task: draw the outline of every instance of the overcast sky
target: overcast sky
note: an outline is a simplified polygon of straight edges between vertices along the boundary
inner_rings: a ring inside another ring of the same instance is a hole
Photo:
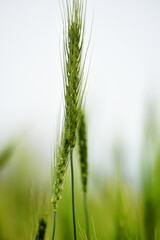
[[[95,169],[102,163],[106,172],[111,160],[111,150],[115,139],[121,140],[126,150],[129,172],[137,168],[143,133],[143,126],[149,101],[154,101],[158,109],[160,105],[160,8],[160,0],[136,0],[132,1],[126,0],[88,0],[85,41],[86,47],[89,36],[92,20],[94,14],[92,37],[90,45],[90,56],[92,54],[87,92],[86,105],[88,120],[89,156]],[[17,132],[27,129],[32,132],[32,138],[49,156],[51,138],[56,135],[56,130],[58,115],[62,101],[63,94],[60,61],[60,48],[62,48],[62,26],[61,15],[58,0],[0,0],[0,123],[0,142],[6,142]]]

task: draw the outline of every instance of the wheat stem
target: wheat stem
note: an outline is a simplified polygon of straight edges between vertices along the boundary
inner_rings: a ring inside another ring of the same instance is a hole
[[[87,195],[85,192],[83,195],[84,209],[85,213],[86,227],[87,240],[90,240],[90,236],[89,225],[88,215],[87,200]]]
[[[71,179],[72,195],[72,210],[73,224],[74,236],[74,240],[77,240],[76,225],[76,221],[75,210],[75,206],[74,191],[74,175],[73,160],[73,150],[71,150],[70,153],[71,170]]]
[[[55,233],[56,223],[56,211],[54,211],[53,220],[53,227],[52,240],[54,240]]]

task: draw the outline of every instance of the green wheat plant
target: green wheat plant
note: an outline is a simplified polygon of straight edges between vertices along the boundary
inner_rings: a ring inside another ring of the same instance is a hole
[[[89,222],[88,217],[87,200],[87,190],[88,172],[88,159],[87,138],[86,121],[85,114],[84,110],[81,110],[80,121],[79,125],[78,138],[79,151],[80,159],[80,167],[81,177],[83,196],[84,208],[85,212],[86,226],[87,239],[89,240],[90,239]]]
[[[84,67],[86,54],[83,61],[82,53],[83,51],[84,32],[85,28],[85,15],[86,9],[82,1],[77,0],[73,0],[72,3],[67,0],[65,4],[63,0],[62,5],[63,33],[63,70],[62,68],[64,87],[64,98],[65,102],[64,113],[64,118],[62,126],[62,132],[59,138],[54,159],[55,161],[53,169],[52,186],[52,196],[51,201],[54,206],[54,222],[52,239],[54,239],[55,231],[56,213],[59,201],[62,196],[62,192],[64,181],[65,176],[69,160],[69,154],[70,156],[71,176],[72,196],[72,209],[73,221],[74,239],[77,239],[76,228],[75,204],[74,195],[74,180],[73,157],[73,150],[76,144],[77,129],[78,127],[80,116],[80,112],[82,105],[84,92],[86,84],[86,81],[84,81]]]

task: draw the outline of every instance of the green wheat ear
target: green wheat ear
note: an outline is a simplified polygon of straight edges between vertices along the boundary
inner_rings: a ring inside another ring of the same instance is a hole
[[[87,191],[87,187],[88,173],[88,162],[87,157],[88,159],[87,152],[87,140],[86,125],[86,121],[84,111],[81,111],[79,127],[78,136],[79,153],[80,157],[80,166],[81,174],[82,188],[84,193],[88,192]]]
[[[81,177],[83,194],[83,198],[85,215],[86,225],[86,229],[87,239],[90,240],[89,220],[88,216],[87,199],[87,191],[88,173],[88,157],[87,140],[86,122],[85,115],[85,113],[82,109],[81,111],[79,124],[78,133],[78,141],[79,147],[80,163]]]
[[[62,192],[65,175],[67,169],[68,163],[68,157],[69,153],[75,146],[76,142],[77,128],[80,116],[80,111],[82,103],[85,86],[85,82],[83,82],[84,64],[86,60],[82,61],[82,54],[84,34],[85,21],[85,12],[82,1],[73,0],[72,6],[67,0],[65,5],[62,0],[63,12],[63,22],[64,26],[63,33],[63,70],[64,90],[65,108],[63,129],[60,140],[58,141],[57,148],[55,156],[55,160],[54,169],[52,167],[52,194],[51,201],[54,205],[54,209],[56,210],[60,199],[62,196]]]
[[[79,119],[79,115],[81,107],[84,89],[85,89],[85,85],[83,82],[84,62],[82,60],[82,55],[84,34],[85,20],[84,22],[85,16],[82,1],[73,0],[72,6],[67,0],[66,6],[66,10],[63,4],[64,14],[64,37],[63,42],[64,40],[63,64],[64,64],[63,69],[64,86],[65,106],[65,127],[66,139],[69,143],[70,149],[71,151],[75,147],[76,141],[76,137],[77,127]]]
[[[44,240],[45,236],[46,228],[47,225],[45,220],[43,218],[39,220],[39,225],[37,234],[35,240]]]
[[[54,167],[52,167],[52,180],[53,178],[52,187],[52,193],[51,202],[53,203],[54,207],[54,211],[56,211],[57,210],[59,201],[62,197],[62,193],[65,176],[67,169],[68,163],[69,145],[69,144],[65,137],[65,133],[63,131],[62,134],[60,141],[57,146],[57,148],[55,152],[54,161]]]

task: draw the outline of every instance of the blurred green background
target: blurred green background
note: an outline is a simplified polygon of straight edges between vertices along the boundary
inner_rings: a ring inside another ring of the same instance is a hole
[[[135,184],[131,184],[125,176],[125,163],[124,159],[125,146],[122,147],[121,143],[116,143],[113,147],[112,162],[114,171],[110,174],[102,175],[99,170],[96,172],[91,170],[90,166],[92,163],[89,158],[89,171],[88,206],[91,236],[91,239],[107,239],[114,240],[141,239],[145,240],[160,239],[160,140],[159,127],[153,112],[151,110],[146,121],[144,132],[144,137],[142,143],[141,160],[139,166],[139,181],[135,180]],[[17,138],[17,137],[1,149],[0,160],[0,240],[10,240],[35,239],[38,233],[39,223],[42,219],[46,224],[45,240],[51,239],[53,219],[53,207],[50,201],[50,194],[51,186],[50,171],[45,169],[36,148],[25,142],[23,137]],[[70,175],[70,168],[68,170],[62,197],[57,214],[56,239],[73,239],[71,200]],[[76,210],[78,239],[86,239],[82,192],[80,179],[78,150],[75,150],[74,154],[75,178]],[[99,169],[104,168],[101,165]]]

